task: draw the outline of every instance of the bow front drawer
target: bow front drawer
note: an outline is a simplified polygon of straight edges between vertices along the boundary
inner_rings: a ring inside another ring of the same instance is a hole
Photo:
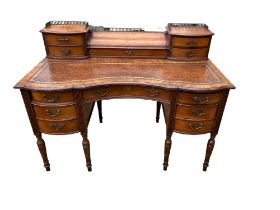
[[[52,106],[34,105],[33,103],[34,111],[35,109],[36,118],[54,120],[77,119],[76,107],[75,104],[71,105]]]
[[[214,121],[212,120],[197,121],[187,120],[175,119],[174,130],[181,133],[197,134],[210,133],[212,130],[212,126],[213,128]]]
[[[171,42],[171,46],[176,47],[186,47],[190,48],[199,47],[208,47],[210,44],[211,37],[203,38],[199,38],[181,37],[172,37]]]
[[[68,90],[66,91],[31,91],[32,98],[34,101],[50,103],[71,102],[74,101],[74,97],[73,92],[72,90],[68,91]]]
[[[191,49],[177,48],[173,47],[172,49],[171,47],[171,57],[181,58],[193,60],[202,59],[207,59],[208,55],[209,48],[195,48]]]
[[[83,99],[86,100],[99,100],[109,98],[127,97],[136,98],[144,98],[157,100],[168,101],[170,100],[170,95],[169,91],[160,88],[154,87],[145,86],[127,85],[118,85],[114,86],[106,86],[85,90],[83,92]]]
[[[216,114],[218,105],[177,105],[176,116],[176,118],[187,119],[193,119],[197,120],[202,119],[215,119]]]
[[[45,44],[48,45],[85,45],[85,37],[82,33],[82,35],[75,35],[67,34],[63,35],[55,34],[57,35],[51,34],[45,34],[44,36]]]
[[[79,131],[78,121],[76,120],[58,121],[36,120],[38,121],[39,128],[42,133],[53,134],[67,134],[74,133]]]
[[[224,92],[210,93],[196,93],[180,92],[178,95],[177,103],[192,104],[216,104],[220,102],[224,98],[225,94]]]
[[[71,57],[77,57],[81,56],[82,57],[86,55],[86,51],[84,46],[50,46],[49,44],[48,49],[48,56],[55,57],[66,57],[64,58]]]

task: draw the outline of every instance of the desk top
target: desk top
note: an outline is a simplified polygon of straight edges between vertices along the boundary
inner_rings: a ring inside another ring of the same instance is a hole
[[[20,88],[36,90],[58,90],[88,88],[96,86],[105,85],[119,84],[148,85],[170,89],[175,89],[191,91],[212,91],[226,89],[232,89],[236,87],[226,78],[210,60],[198,61],[175,61],[164,59],[143,59],[121,58],[93,58],[77,60],[58,60],[45,58],[37,65],[21,80],[17,84],[14,88]]]

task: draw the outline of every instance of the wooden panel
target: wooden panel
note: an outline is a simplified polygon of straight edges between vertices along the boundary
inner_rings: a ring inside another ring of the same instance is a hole
[[[83,90],[83,99],[86,100],[100,100],[106,98],[130,97],[135,98],[148,98],[153,100],[157,100],[170,101],[170,93],[166,90],[159,88],[146,86],[124,85],[118,85],[116,86],[105,86],[91,89]]]
[[[208,47],[210,43],[211,38],[210,37],[204,38],[198,38],[180,37],[172,37],[171,41],[171,45],[174,47],[204,47]]]
[[[214,104],[218,103],[223,99],[224,95],[225,95],[223,91],[222,92],[210,93],[196,93],[180,92],[178,95],[177,103],[194,104]]]
[[[213,123],[214,122],[213,120],[201,121],[195,121],[187,120],[175,119],[174,130],[179,132],[193,134],[197,134],[208,133],[212,131]]]
[[[217,110],[217,105],[177,105],[176,116],[177,118],[192,119],[196,120],[203,119],[215,119],[216,114]]]
[[[75,56],[81,56],[85,55],[85,51],[84,46],[52,46],[48,45],[48,53],[49,55],[58,56],[68,57]]]
[[[136,57],[134,56],[141,57],[160,57],[164,58],[167,57],[168,54],[168,50],[166,49],[117,49],[93,48],[88,50],[90,55],[99,56],[112,56],[131,57]]]
[[[73,92],[72,90],[70,90],[65,91],[31,91],[32,99],[35,101],[51,103],[70,102],[74,101],[74,97]]]
[[[78,132],[79,130],[78,122],[77,120],[61,121],[50,121],[38,120],[38,122],[39,128],[42,133],[55,134],[64,134]]]
[[[49,44],[56,45],[84,45],[85,43],[85,39],[84,34],[76,35],[71,35],[67,34],[63,35],[45,34],[44,33],[44,38],[47,45],[51,45]]]
[[[34,105],[34,107],[35,113],[37,118],[54,120],[73,119],[77,118],[76,107],[75,105],[57,106],[50,106]]]
[[[207,58],[208,54],[208,48],[202,48],[192,49],[176,48],[171,48],[171,57],[178,57],[190,59]]]

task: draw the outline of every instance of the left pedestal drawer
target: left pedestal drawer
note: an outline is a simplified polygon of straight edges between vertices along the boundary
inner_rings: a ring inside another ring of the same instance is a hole
[[[37,119],[40,131],[43,133],[52,134],[68,134],[72,133],[79,132],[78,120],[73,120],[57,121],[53,121],[41,120]]]

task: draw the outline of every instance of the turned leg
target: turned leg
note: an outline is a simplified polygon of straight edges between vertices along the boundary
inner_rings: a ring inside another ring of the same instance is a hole
[[[215,142],[215,138],[216,134],[211,134],[211,136],[209,140],[208,140],[206,152],[205,159],[203,165],[203,171],[206,171],[208,166],[209,166],[209,162],[212,152],[214,148]]]
[[[42,138],[41,133],[39,134],[35,134],[37,138],[37,145],[41,155],[44,163],[44,167],[46,168],[46,171],[50,171],[50,167],[49,160],[48,160],[46,148],[44,140]]]
[[[99,120],[101,124],[103,122],[102,109],[102,101],[100,100],[101,101],[97,101],[98,112],[99,114]]]
[[[160,114],[161,102],[157,102],[157,106],[156,115],[156,122],[158,123],[159,122]]]
[[[87,133],[82,133],[83,140],[82,143],[85,156],[86,160],[86,168],[87,166],[88,171],[92,171],[92,167],[90,155],[90,143],[87,137]]]
[[[171,138],[167,138],[165,141],[164,156],[163,170],[164,170],[166,171],[168,166],[169,158],[170,151],[172,143],[172,142]]]

